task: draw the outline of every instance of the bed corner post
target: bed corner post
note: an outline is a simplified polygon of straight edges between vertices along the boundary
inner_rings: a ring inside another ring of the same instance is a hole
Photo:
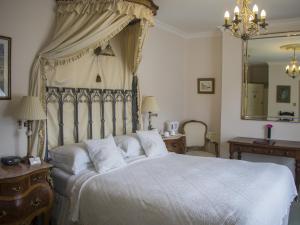
[[[138,129],[139,120],[138,113],[139,109],[138,108],[138,78],[135,74],[133,77],[132,84],[132,132],[135,133]]]

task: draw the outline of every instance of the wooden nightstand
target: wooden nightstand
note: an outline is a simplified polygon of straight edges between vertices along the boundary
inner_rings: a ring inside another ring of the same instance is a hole
[[[10,166],[0,165],[0,224],[13,225],[30,225],[32,221],[35,217],[42,216],[43,225],[48,225],[49,223],[51,210],[53,199],[53,194],[52,189],[48,181],[48,176],[50,171],[51,165],[43,162],[42,165],[32,166],[24,164],[20,164],[16,166]]]
[[[163,137],[163,139],[165,143],[168,150],[168,151],[173,152],[180,154],[185,154],[186,150],[186,139],[185,135],[180,134],[176,134],[178,135],[167,137]]]

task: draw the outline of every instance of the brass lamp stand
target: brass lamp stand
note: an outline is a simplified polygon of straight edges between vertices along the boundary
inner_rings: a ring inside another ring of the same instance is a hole
[[[149,117],[148,118],[149,125],[148,123],[148,130],[152,130],[153,129],[152,124],[152,117],[156,117],[158,116],[157,112],[159,111],[159,107],[156,98],[153,96],[146,96],[143,98],[142,105],[142,113],[148,113]]]
[[[149,112],[149,117],[148,122],[149,120],[148,130],[153,130],[152,123],[152,117],[158,117],[158,114],[156,113]]]

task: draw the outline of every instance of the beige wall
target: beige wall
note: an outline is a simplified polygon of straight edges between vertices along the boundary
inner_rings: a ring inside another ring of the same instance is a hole
[[[144,47],[143,59],[138,72],[140,77],[140,81],[142,93],[144,95],[156,96],[160,107],[160,111],[157,118],[153,118],[153,126],[161,131],[164,127],[164,122],[168,120],[183,120],[183,97],[184,93],[183,88],[184,77],[185,41],[184,39],[170,32],[167,32],[161,29],[154,27],[150,31]],[[144,119],[145,128],[148,124],[148,121]]]
[[[208,124],[208,129],[217,133],[219,137],[220,126],[221,96],[221,83],[222,61],[222,36],[205,37],[186,40],[186,60],[185,67],[184,90],[184,119],[191,119],[202,120]],[[197,94],[197,78],[215,78],[216,87],[215,88],[215,94]]]
[[[0,7],[0,35],[8,36],[12,38],[12,90],[13,99],[14,101],[18,96],[27,95],[30,68],[35,55],[45,42],[53,24],[54,20],[54,15],[53,11],[55,2],[50,0],[28,0],[24,1],[14,0],[1,0]],[[9,110],[12,101],[0,101],[0,145],[1,143],[0,157],[4,155],[24,155],[26,151],[26,143],[24,130],[17,130],[17,122],[11,118]]]

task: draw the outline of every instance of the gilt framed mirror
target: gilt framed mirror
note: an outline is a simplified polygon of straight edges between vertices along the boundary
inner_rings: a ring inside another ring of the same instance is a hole
[[[0,36],[0,100],[10,100],[11,98],[11,38],[3,36]]]
[[[279,121],[284,122],[300,122],[300,64],[296,57],[300,57],[300,31],[293,31],[295,32],[275,33],[264,34],[249,40],[243,44],[243,72],[242,95],[242,103],[241,118],[245,120]]]

